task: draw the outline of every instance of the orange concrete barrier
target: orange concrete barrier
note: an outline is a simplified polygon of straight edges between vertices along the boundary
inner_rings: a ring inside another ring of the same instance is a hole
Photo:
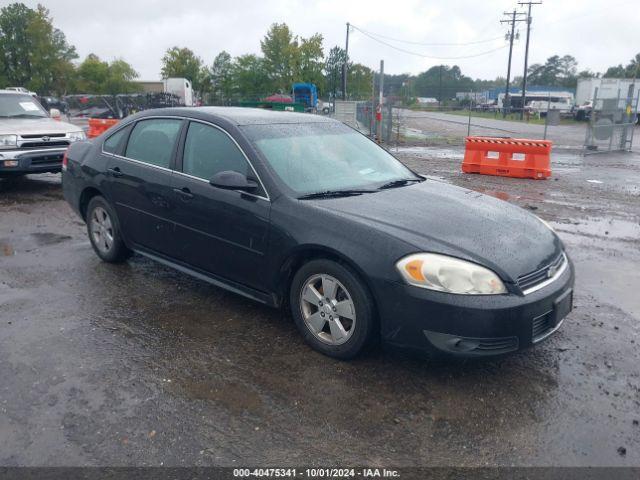
[[[88,138],[94,138],[98,136],[111,127],[119,122],[119,119],[104,119],[90,118],[88,121],[89,128],[87,134]]]
[[[544,179],[551,176],[550,161],[552,142],[547,140],[539,140],[504,138],[485,137],[465,137],[465,154],[461,170],[466,173],[476,173],[488,175],[503,176],[519,178]]]

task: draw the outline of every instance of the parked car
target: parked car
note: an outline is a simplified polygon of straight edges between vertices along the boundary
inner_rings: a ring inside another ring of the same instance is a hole
[[[6,87],[6,90],[10,91],[14,91],[20,93],[26,94],[36,98],[37,94],[38,93],[29,90],[23,87]]]
[[[88,235],[97,255],[106,262],[122,262],[135,252],[213,284],[274,307],[288,306],[304,339],[316,350],[337,358],[352,358],[377,339],[389,345],[435,354],[478,356],[502,354],[531,346],[555,332],[572,307],[574,269],[558,236],[539,218],[522,209],[492,197],[419,176],[359,132],[327,117],[241,108],[205,107],[145,111],[127,118],[95,140],[71,145],[66,158],[62,181],[65,198],[87,224]]]
[[[60,172],[64,152],[71,143],[86,139],[84,132],[77,126],[50,118],[48,113],[31,95],[9,90],[0,90],[0,178],[22,175],[30,173]]]
[[[45,96],[38,98],[41,104],[47,111],[51,112],[51,110],[55,109],[59,111],[63,114],[66,114],[68,111],[68,106],[67,102],[56,97],[50,96]]]
[[[588,101],[574,109],[574,118],[578,121],[586,121],[590,119],[593,106],[593,101]]]

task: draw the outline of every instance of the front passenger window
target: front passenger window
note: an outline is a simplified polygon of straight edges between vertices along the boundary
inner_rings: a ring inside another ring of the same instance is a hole
[[[129,138],[125,155],[128,158],[164,168],[169,168],[172,156],[180,129],[182,122],[180,119],[149,119],[139,121],[135,126]]]
[[[197,122],[191,122],[189,126],[185,141],[183,159],[183,173],[191,175],[208,181],[216,174],[223,171],[235,171],[249,177],[250,167],[243,154],[227,134],[217,128]]]

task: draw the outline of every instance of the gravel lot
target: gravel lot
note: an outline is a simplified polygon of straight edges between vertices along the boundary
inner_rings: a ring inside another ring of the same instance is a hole
[[[496,196],[534,211],[557,228],[577,266],[575,308],[558,333],[537,348],[498,360],[434,365],[378,350],[349,364],[329,359],[305,347],[289,317],[138,257],[118,266],[101,263],[90,248],[83,225],[62,199],[59,175],[40,175],[0,183],[0,465],[222,465],[229,466],[336,465],[416,466],[437,465],[559,465],[640,466],[640,294],[640,154],[616,154],[581,157],[564,154],[554,156],[553,177],[545,182],[460,174],[461,150],[406,148],[397,154],[408,164],[435,181],[445,181]]]

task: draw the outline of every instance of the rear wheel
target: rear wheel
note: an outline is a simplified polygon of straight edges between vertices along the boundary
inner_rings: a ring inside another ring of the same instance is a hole
[[[375,326],[375,315],[373,301],[365,285],[351,269],[331,260],[319,259],[303,265],[293,278],[290,294],[290,303],[293,316],[297,326],[307,343],[320,352],[335,358],[348,359],[356,356],[368,345],[373,335]]]
[[[125,261],[132,253],[126,246],[123,241],[120,233],[118,221],[114,211],[105,199],[100,196],[95,196],[90,201],[87,208],[86,224],[90,241],[95,252],[103,261],[111,263],[119,263]]]

